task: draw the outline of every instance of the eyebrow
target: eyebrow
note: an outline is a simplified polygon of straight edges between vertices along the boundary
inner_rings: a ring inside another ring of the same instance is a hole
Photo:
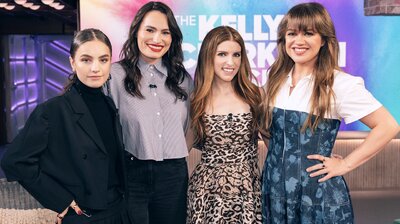
[[[153,29],[158,30],[156,27],[149,25],[144,26],[147,28],[149,28]],[[171,29],[167,28],[165,28],[160,30],[164,31],[168,31]]]
[[[298,28],[289,28],[285,31],[300,31]],[[302,30],[301,31],[311,31],[316,32],[313,28],[309,28],[310,29]]]
[[[79,57],[86,57],[93,58],[93,56],[86,54],[84,54]],[[101,58],[110,57],[110,55],[109,54],[105,54],[98,57]]]
[[[228,51],[220,50],[219,52],[217,49],[216,53],[228,53]],[[234,54],[237,53],[241,53],[241,51],[240,51],[231,52]]]

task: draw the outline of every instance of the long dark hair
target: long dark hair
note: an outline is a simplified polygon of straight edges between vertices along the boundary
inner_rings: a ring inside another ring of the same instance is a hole
[[[108,37],[101,31],[97,29],[89,28],[90,29],[85,29],[78,32],[74,35],[70,48],[70,58],[74,58],[77,51],[80,46],[85,43],[90,41],[97,40],[103,43],[109,48],[111,54],[112,50],[112,46],[110,41]],[[78,78],[76,72],[72,72],[69,76],[68,78],[68,82],[64,87],[64,92],[71,88],[71,86],[75,83]]]
[[[139,87],[142,75],[137,65],[139,60],[140,52],[137,40],[137,34],[144,17],[148,12],[156,10],[166,15],[170,32],[172,37],[172,43],[167,53],[162,58],[162,64],[167,67],[168,75],[165,84],[169,90],[173,92],[177,99],[186,100],[188,96],[187,92],[178,85],[183,82],[185,76],[189,76],[183,65],[182,36],[182,34],[172,11],[168,6],[161,2],[149,2],[140,8],[131,24],[128,37],[122,48],[120,56],[121,60],[119,63],[121,64],[125,71],[126,75],[124,82],[125,90],[133,96],[135,97],[144,98]]]

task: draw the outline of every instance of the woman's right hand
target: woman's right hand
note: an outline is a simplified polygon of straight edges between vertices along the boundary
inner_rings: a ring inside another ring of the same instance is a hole
[[[57,214],[57,219],[56,224],[62,224],[62,220],[67,213],[69,209],[70,208],[71,208],[77,213],[75,214],[82,215],[82,211],[79,207],[75,201],[74,199],[69,206],[70,207],[68,207],[61,213]]]
[[[62,222],[62,220],[67,213],[69,208],[68,206],[64,211],[58,214],[57,213],[57,217],[56,224],[61,224]],[[72,205],[72,202],[71,203]]]

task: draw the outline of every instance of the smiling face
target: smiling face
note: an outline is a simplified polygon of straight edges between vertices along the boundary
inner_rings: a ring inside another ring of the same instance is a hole
[[[167,16],[159,11],[154,10],[147,13],[143,19],[138,30],[137,35],[137,40],[141,58],[148,63],[153,64],[160,60],[167,51],[169,50],[172,40],[171,32],[170,32],[168,24]]]
[[[316,62],[320,48],[324,45],[321,35],[313,30],[314,29],[309,28],[305,31],[302,31],[296,28],[289,27],[285,35],[285,45],[286,51],[290,58],[294,61],[296,66],[308,66],[313,68]]]
[[[73,70],[77,75],[78,79],[84,84],[89,87],[94,88],[98,88],[102,86],[108,79],[110,74],[111,60],[111,52],[108,46],[102,42],[97,40],[93,40],[84,43],[80,45],[72,59],[70,56],[70,63]]]
[[[214,74],[215,72],[214,82],[231,82],[238,72],[241,64],[241,47],[237,42],[229,40],[230,41],[225,41],[219,44],[216,51],[214,58]]]

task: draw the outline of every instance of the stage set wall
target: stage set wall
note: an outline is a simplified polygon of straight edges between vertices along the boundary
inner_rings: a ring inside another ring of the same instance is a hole
[[[6,142],[11,142],[12,140],[24,126],[26,121],[30,114],[37,105],[49,99],[62,93],[62,89],[66,82],[71,70],[69,63],[69,49],[72,38],[72,35],[62,35],[58,36],[52,35],[6,35],[1,37],[4,68],[4,87],[5,93],[4,101],[5,127],[1,128],[6,130],[7,135]]]
[[[397,0],[367,0],[363,1],[355,0],[320,1],[330,13],[334,22],[340,46],[340,67],[346,72],[363,78],[368,89],[394,116],[400,124],[400,63],[400,31],[400,17],[394,15],[399,12],[400,4]],[[193,75],[201,42],[207,32],[214,27],[221,25],[229,25],[238,30],[245,40],[252,71],[257,77],[260,86],[266,83],[266,73],[276,56],[276,29],[279,22],[290,7],[298,3],[307,2],[303,0],[259,0],[247,1],[225,0],[218,1],[204,0],[187,1],[183,0],[162,0],[173,9],[184,36],[183,47],[185,59],[184,63],[189,72]],[[23,126],[32,109],[39,103],[60,93],[70,70],[68,59],[68,50],[71,36],[21,35],[1,36],[4,67],[3,83],[6,90],[2,100],[5,115],[1,121],[6,128],[7,142],[11,141]],[[109,36],[113,45],[113,61],[118,61],[121,47],[127,36],[130,24],[138,9],[148,1],[144,0],[135,1],[119,0],[86,0],[80,2],[79,9],[80,13],[79,18],[80,29],[92,27],[101,29]],[[356,122],[346,125],[342,121],[340,136],[359,138],[359,131],[368,131],[367,127],[360,122]]]
[[[400,29],[400,17],[394,15],[399,12],[400,4],[399,0],[334,0],[316,0],[327,8],[333,20],[340,46],[340,54],[339,61],[341,69],[348,73],[362,77],[368,90],[393,114],[396,119],[400,124],[400,74]],[[260,85],[266,84],[266,71],[276,58],[276,28],[282,18],[289,8],[299,3],[310,2],[305,0],[256,0],[248,1],[226,0],[215,1],[211,0],[161,0],[171,7],[183,34],[184,65],[193,76],[202,39],[210,29],[220,25],[226,25],[231,26],[240,32],[246,43],[246,48],[253,72],[257,77]],[[103,30],[110,38],[113,45],[113,61],[119,60],[119,54],[122,45],[127,38],[129,28],[132,20],[137,11],[147,0],[130,1],[122,0],[86,0],[80,2],[80,29],[94,27]],[[355,122],[347,125],[342,124],[341,131],[368,131],[367,127],[360,122]]]

